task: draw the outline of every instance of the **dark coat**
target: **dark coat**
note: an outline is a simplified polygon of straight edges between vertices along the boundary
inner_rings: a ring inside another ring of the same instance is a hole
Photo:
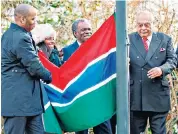
[[[32,116],[40,114],[43,112],[43,108],[41,92],[41,86],[40,79],[46,80],[51,76],[50,72],[43,67],[37,55],[36,48],[34,42],[31,37],[30,33],[29,33],[24,29],[17,25],[12,23],[10,27],[3,35],[1,41],[1,85],[1,97],[2,101],[1,105],[2,107],[1,116]]]
[[[55,47],[54,50],[53,48],[49,57],[49,61],[50,61],[54,64],[59,67],[62,65],[62,62],[59,57],[59,52]]]
[[[133,33],[129,35],[130,41],[130,102],[131,110],[138,111],[145,111],[162,112],[169,111],[170,107],[170,91],[168,81],[165,76],[170,73],[176,66],[176,55],[175,55],[170,37],[162,33],[153,33],[148,53],[146,53],[142,40],[138,33]],[[150,69],[154,68],[155,67],[159,67],[162,69],[163,75],[159,77],[152,79],[148,78],[147,73]]]
[[[78,47],[79,49],[79,45],[77,41],[75,41],[75,42],[67,46],[62,49],[64,55],[63,56],[63,60],[64,62],[68,60],[73,53],[77,50]]]

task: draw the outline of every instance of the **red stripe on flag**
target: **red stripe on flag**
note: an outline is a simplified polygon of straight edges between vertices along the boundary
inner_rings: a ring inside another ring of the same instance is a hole
[[[46,58],[45,54],[41,51],[40,52],[39,50],[38,55],[40,59],[40,60],[47,70],[48,69],[52,74],[52,84],[56,86],[58,85],[61,80],[60,79],[59,75],[60,73],[59,72],[60,68],[59,68],[52,63]],[[58,87],[59,89],[59,86]]]
[[[78,48],[76,52],[72,55],[66,63],[59,68],[55,67],[57,66],[52,66],[48,67],[49,62],[49,60],[47,64],[46,58],[41,55],[43,54],[39,54],[40,58],[40,59],[45,67],[49,70],[52,71],[53,79],[52,84],[53,84],[63,90],[70,81],[74,78],[80,73],[82,72],[82,71],[87,65],[89,63],[100,56],[107,52],[111,49],[116,47],[116,37],[115,24],[114,15],[113,15],[107,19],[99,29],[99,30],[94,33],[91,38],[90,38]],[[96,72],[97,74],[97,69]]]

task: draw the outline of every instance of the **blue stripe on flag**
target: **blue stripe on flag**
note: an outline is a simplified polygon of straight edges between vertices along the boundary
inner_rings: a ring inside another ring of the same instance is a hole
[[[48,96],[51,102],[58,102],[62,104],[70,102],[73,98],[81,92],[105,80],[112,75],[116,73],[116,52],[113,52],[110,54],[105,58],[101,60],[89,67],[87,69],[76,81],[72,84],[62,93],[58,92],[48,85],[45,85],[46,91],[48,92]],[[75,90],[75,92],[72,91]]]

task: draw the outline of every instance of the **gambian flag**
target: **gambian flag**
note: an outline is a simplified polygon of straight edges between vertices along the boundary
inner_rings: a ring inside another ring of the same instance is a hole
[[[93,35],[93,36],[80,46],[75,53],[71,56],[67,62],[59,68],[49,62],[45,57],[42,52],[39,52],[39,56],[41,61],[46,68],[52,72],[52,84],[45,84],[45,89],[43,92],[45,108],[45,112],[43,116],[44,125],[46,132],[49,132],[59,134],[61,133],[61,129],[68,132],[74,132],[86,129],[97,125],[111,118],[115,112],[116,108],[115,102],[116,96],[116,38],[114,14],[104,22],[104,23]]]

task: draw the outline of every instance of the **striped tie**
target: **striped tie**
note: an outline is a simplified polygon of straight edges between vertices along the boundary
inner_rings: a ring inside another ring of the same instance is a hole
[[[148,45],[147,41],[148,39],[147,38],[143,38],[143,42],[146,52],[148,52]]]

